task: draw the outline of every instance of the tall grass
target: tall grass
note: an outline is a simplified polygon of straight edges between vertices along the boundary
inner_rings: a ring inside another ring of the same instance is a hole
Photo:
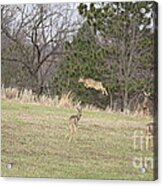
[[[20,92],[17,88],[13,88],[9,87],[10,88],[4,88],[2,85],[1,90],[1,98],[4,99],[10,100],[14,100],[25,103],[38,103],[47,105],[51,106],[66,107],[71,108],[75,106],[75,104],[79,104],[76,102],[74,102],[74,95],[70,92],[63,94],[59,100],[59,96],[55,96],[54,98],[49,97],[45,95],[41,95],[38,100],[38,98],[37,95],[32,92],[32,90],[30,90],[24,89],[24,90]]]
[[[79,105],[80,103],[80,101],[74,101],[76,100],[75,93],[74,95],[72,91],[66,92],[68,93],[63,93],[61,97],[59,99],[59,96],[55,96],[54,98],[49,97],[45,95],[41,95],[38,100],[36,93],[35,95],[32,91],[32,90],[23,89],[25,90],[21,92],[16,88],[10,88],[12,87],[7,88],[4,88],[2,85],[1,90],[1,98],[3,99],[12,100],[10,99],[25,103],[38,103],[46,105],[60,107],[73,108]],[[128,115],[135,117],[140,116],[138,117],[145,117],[149,118],[150,117],[152,119],[150,115],[148,115],[144,116],[142,108],[139,108],[134,111],[126,110],[128,111],[124,112],[124,113],[112,110],[109,106],[105,109],[105,112],[114,113],[118,113]],[[88,110],[97,111],[102,111],[101,109],[96,107],[97,106],[92,105],[88,104],[90,105],[85,105],[84,109]]]

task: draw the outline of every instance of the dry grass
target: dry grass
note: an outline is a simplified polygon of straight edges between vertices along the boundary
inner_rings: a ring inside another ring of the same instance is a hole
[[[53,99],[44,95],[40,96],[39,100],[38,100],[36,95],[30,90],[25,89],[22,93],[19,94],[19,90],[17,88],[13,88],[9,87],[10,88],[4,88],[2,85],[1,91],[1,95],[2,99],[13,100],[15,100],[22,103],[37,103],[45,105],[60,107],[69,108],[73,108],[80,104],[80,101],[75,101],[76,99],[75,94],[71,91],[62,94],[61,98],[60,98],[57,96],[56,95]],[[130,112],[128,109],[127,111],[123,113],[124,115],[128,115],[132,117],[139,117],[143,118],[145,117],[150,120],[152,120],[152,117],[149,115],[144,116],[143,113],[143,111],[139,108],[140,109],[133,112]],[[93,105],[87,105],[83,108],[87,110],[98,111],[104,111],[100,109]],[[119,112],[115,111],[108,107],[105,110],[106,112],[111,113],[115,113],[122,114],[120,111]]]
[[[58,106],[70,108],[73,108],[74,104],[76,105],[74,102],[75,95],[70,91],[67,93],[62,94],[62,95],[58,103]]]
[[[2,99],[13,100],[15,100],[24,103],[40,103],[44,105],[54,106],[63,107],[73,108],[79,102],[74,102],[74,96],[71,91],[62,95],[60,99],[59,99],[57,95],[53,100],[51,97],[50,97],[43,95],[42,94],[38,100],[37,96],[30,90],[24,89],[24,91],[20,93],[19,94],[19,90],[17,88],[13,88],[9,87],[10,88],[4,88],[2,85],[1,91],[1,95]]]

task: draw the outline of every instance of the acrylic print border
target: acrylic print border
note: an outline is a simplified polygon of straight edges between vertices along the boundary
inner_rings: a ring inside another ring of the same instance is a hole
[[[154,52],[155,64],[154,62],[155,68],[155,78],[154,76],[155,83],[154,81],[155,85],[154,85],[155,87],[155,95],[154,99],[155,97],[153,108],[154,106],[154,113],[153,117],[155,122],[157,125],[158,128],[158,29],[156,29],[155,32],[155,38],[154,47],[155,45],[154,50],[155,50]],[[154,170],[153,172],[154,176],[154,180],[158,179],[158,158],[157,160],[158,154],[158,141],[157,138],[154,142],[154,157],[156,157],[156,160],[154,162]],[[157,12],[157,16],[155,20],[155,24],[157,28],[158,26],[158,3],[154,2],[155,4],[155,12]],[[9,166],[11,166],[10,163]]]

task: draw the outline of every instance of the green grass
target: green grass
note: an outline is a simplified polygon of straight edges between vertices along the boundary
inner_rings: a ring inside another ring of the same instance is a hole
[[[68,132],[68,118],[77,112],[73,109],[59,108],[35,104],[29,104],[3,100],[2,103],[2,176],[33,177],[73,178],[84,179],[123,179],[146,180],[154,180],[153,171],[149,166],[144,174],[134,167],[132,163],[134,157],[153,157],[152,150],[134,150],[133,145],[133,134],[135,130],[144,130],[145,124],[150,121],[147,118],[126,116],[121,114],[102,112],[97,111],[83,110],[83,115],[79,123],[76,139],[69,144],[66,136]],[[14,163],[12,167],[9,171],[6,167],[8,162]]]

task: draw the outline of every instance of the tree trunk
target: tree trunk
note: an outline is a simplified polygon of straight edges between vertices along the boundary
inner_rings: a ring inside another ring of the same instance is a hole
[[[125,85],[124,93],[123,102],[123,110],[125,114],[127,113],[128,109],[128,92],[126,82]]]

